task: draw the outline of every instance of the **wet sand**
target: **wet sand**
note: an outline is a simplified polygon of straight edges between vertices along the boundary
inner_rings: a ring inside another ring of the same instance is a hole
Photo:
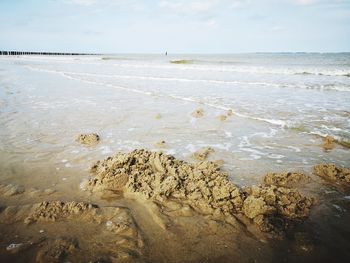
[[[234,262],[276,262],[282,258],[285,262],[326,262],[340,252],[329,245],[332,243],[328,238],[339,238],[333,233],[318,233],[321,224],[328,224],[330,212],[324,206],[327,204],[320,192],[314,190],[321,186],[326,187],[323,181],[317,183],[316,179],[320,177],[330,177],[335,182],[348,188],[349,169],[335,167],[334,165],[315,165],[314,174],[307,175],[299,172],[267,173],[260,185],[240,188],[227,180],[227,174],[221,171],[219,165],[211,161],[201,161],[193,164],[178,160],[172,156],[140,149],[128,153],[120,153],[91,165],[91,178],[81,185],[83,191],[79,197],[74,195],[68,196],[52,189],[26,189],[17,185],[1,185],[0,245],[3,248],[0,253],[1,262],[232,262],[232,258],[240,258]],[[338,243],[337,248],[341,252],[338,258],[348,254]],[[338,221],[345,220],[339,216]],[[333,225],[337,220],[332,218]],[[345,247],[347,243],[339,243]]]

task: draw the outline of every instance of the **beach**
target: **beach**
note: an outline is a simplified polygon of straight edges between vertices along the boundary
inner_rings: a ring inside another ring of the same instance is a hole
[[[327,262],[335,258],[345,260],[349,257],[350,235],[350,185],[348,181],[350,162],[350,53],[248,53],[224,55],[167,55],[29,56],[0,56],[0,261],[7,262]],[[317,164],[335,164],[322,167]]]

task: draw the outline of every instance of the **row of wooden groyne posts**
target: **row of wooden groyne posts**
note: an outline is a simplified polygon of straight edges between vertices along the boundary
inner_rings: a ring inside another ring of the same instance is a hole
[[[71,56],[80,55],[78,56],[89,55],[98,55],[100,54],[84,53],[70,53],[52,52],[35,52],[17,51],[0,51],[0,55],[10,56],[31,55],[42,55],[51,56],[49,55],[58,56],[63,56],[67,55]]]

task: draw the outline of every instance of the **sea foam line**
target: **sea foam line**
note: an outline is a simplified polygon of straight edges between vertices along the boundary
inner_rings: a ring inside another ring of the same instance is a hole
[[[350,77],[350,73],[349,69],[342,69],[326,70],[310,68],[297,68],[293,69],[287,68],[269,68],[261,66],[221,66],[223,65],[210,66],[198,64],[190,65],[159,64],[131,64],[125,63],[126,59],[121,61],[122,63],[107,64],[111,66],[123,68],[132,68],[141,69],[145,68],[150,69],[162,69],[185,70],[203,71],[222,72],[242,73],[251,74],[266,74],[289,75],[314,75],[319,76],[342,77]],[[53,57],[46,57],[42,56],[38,57],[34,56],[21,56],[15,59],[27,61],[35,61],[39,60],[43,62],[51,62],[53,61],[63,63],[70,63],[68,64],[77,63],[87,65],[106,65],[105,61],[98,57],[93,57],[75,58],[65,57],[67,58]]]
[[[221,105],[194,99],[193,98],[185,97],[174,95],[169,95],[150,92],[143,91],[138,89],[129,88],[115,85],[107,83],[99,82],[77,78],[69,75],[71,73],[68,73],[52,70],[41,69],[28,66],[30,70],[43,72],[57,74],[69,79],[86,83],[96,85],[128,91],[149,96],[166,97],[175,99],[189,102],[193,102],[205,105],[209,107],[227,111],[231,110],[236,116],[243,118],[255,120],[264,122],[278,126],[283,127],[287,125],[286,121],[273,119],[269,119],[257,117],[252,116],[240,113],[234,110],[233,108]]]
[[[101,74],[81,72],[57,71],[58,72],[72,75],[76,75],[87,76],[108,78],[127,79],[153,80],[166,81],[190,82],[201,83],[223,84],[226,85],[241,85],[262,86],[280,88],[287,88],[308,89],[324,91],[332,90],[344,92],[350,92],[350,87],[339,86],[319,85],[310,86],[304,85],[296,85],[283,83],[279,84],[266,82],[254,82],[234,81],[230,81],[207,79],[189,79],[185,78],[163,77],[147,76],[127,75],[105,74]]]
[[[110,78],[131,79],[152,80],[170,81],[189,82],[201,82],[205,83],[224,84],[237,84],[252,85],[269,86],[273,86],[277,87],[286,86],[285,84],[280,84],[261,82],[249,82],[233,81],[213,80],[207,79],[209,80],[201,79],[192,79],[180,78],[160,77],[148,76],[126,75],[118,75],[112,74],[114,75],[105,74],[85,73],[67,72],[68,74],[81,75],[90,76],[105,77]]]

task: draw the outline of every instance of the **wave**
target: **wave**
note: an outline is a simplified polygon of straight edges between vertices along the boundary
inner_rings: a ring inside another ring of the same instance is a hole
[[[191,64],[195,61],[191,60],[181,59],[183,60],[170,60],[170,63],[175,64]]]
[[[138,89],[130,88],[112,84],[94,81],[73,77],[66,73],[58,71],[52,70],[41,69],[32,67],[28,67],[30,70],[58,74],[66,78],[73,80],[79,81],[84,83],[96,85],[123,90],[136,93],[150,96],[161,97],[166,97],[184,101],[205,105],[212,108],[228,111],[232,111],[234,115],[243,118],[259,121],[265,122],[270,124],[282,127],[286,126],[287,122],[282,120],[274,119],[270,119],[252,116],[238,112],[231,107],[226,106],[218,104],[189,97],[185,97],[176,95],[168,94],[161,94],[158,92],[153,92],[145,91]]]
[[[275,68],[271,67],[259,66],[249,66],[235,65],[227,66],[220,64],[211,64],[213,65],[190,63],[176,63],[180,65],[162,64],[131,64],[122,63],[118,64],[111,64],[116,67],[133,68],[163,69],[184,70],[204,71],[221,72],[241,73],[250,74],[258,74],[291,75],[318,75],[322,76],[345,77],[349,77],[350,73],[346,70],[342,69],[325,69],[305,70],[298,68],[293,69],[285,67]]]
[[[74,76],[74,74],[52,70],[43,69],[32,67],[27,67],[31,70],[57,74],[69,79],[89,84],[102,86],[106,87],[135,93],[149,96],[158,97],[163,97],[204,105],[213,108],[225,111],[232,111],[235,116],[246,119],[263,122],[282,128],[286,129],[290,129],[299,132],[303,132],[324,137],[328,135],[332,136],[336,139],[338,143],[346,147],[350,147],[350,140],[342,136],[335,134],[330,134],[328,130],[327,133],[322,132],[322,126],[320,129],[313,127],[307,127],[303,125],[299,125],[290,121],[277,119],[267,118],[260,117],[242,113],[229,106],[224,105],[207,100],[190,97],[181,96],[173,94],[167,94],[156,92],[145,91],[141,89],[136,89],[113,84],[90,80],[83,79],[78,77]]]
[[[304,68],[300,67],[296,68],[289,68],[286,66],[278,66],[280,67],[246,65],[245,63],[225,61],[215,61],[195,59],[183,59],[167,61],[159,60],[154,60],[150,61],[146,60],[141,60],[125,57],[102,57],[98,56],[84,57],[58,57],[26,56],[14,58],[20,60],[31,60],[38,61],[36,60],[51,62],[53,61],[63,63],[77,63],[87,65],[103,65],[108,62],[110,66],[125,68],[146,69],[158,69],[181,70],[206,71],[219,72],[244,73],[247,74],[261,74],[284,75],[318,76],[339,77],[350,77],[350,69],[346,68],[334,68],[330,69],[318,68],[312,68],[308,67]],[[110,60],[116,63],[110,63]]]
[[[326,138],[327,136],[331,136],[335,141],[338,144],[344,146],[342,147],[350,148],[350,138],[343,133],[348,131],[347,130],[334,127],[328,127],[324,125],[320,127],[306,127],[305,125],[293,123],[290,123],[283,128],[288,129],[289,129],[296,132],[304,133],[312,135],[315,135],[322,138]]]
[[[324,73],[318,72],[310,72],[305,71],[301,72],[295,72],[294,75],[311,75],[328,76],[335,76],[350,77],[350,73],[338,72],[327,73],[323,72]]]
[[[189,79],[185,78],[163,77],[148,76],[128,75],[118,75],[112,74],[114,75],[104,74],[86,73],[70,72],[64,72],[68,74],[78,75],[93,76],[102,77],[113,78],[130,79],[151,80],[169,81],[190,82],[201,82],[205,83],[222,84],[227,84],[248,85],[273,86],[278,87],[282,86],[286,86],[286,84],[279,84],[264,82],[253,82],[231,81],[218,80],[208,79]]]
[[[328,84],[322,84],[324,85],[316,84],[310,85],[304,84],[300,85],[292,84],[278,83],[260,82],[256,82],[236,81],[208,79],[189,79],[185,78],[165,77],[148,76],[128,75],[105,74],[101,74],[81,72],[57,71],[57,72],[65,74],[87,76],[108,78],[129,79],[149,80],[170,81],[184,82],[207,83],[215,84],[234,85],[239,85],[240,88],[245,85],[254,86],[261,86],[281,88],[286,88],[307,89],[325,91],[335,91],[350,92],[350,85]],[[49,71],[51,70],[41,69],[44,71]],[[29,68],[32,66],[26,66]]]
[[[345,138],[338,135],[329,133],[325,133],[321,131],[313,131],[309,133],[318,136],[322,138],[327,138],[325,137],[330,136],[334,138],[336,143],[344,147],[349,148],[350,148],[350,140],[349,138]]]
[[[350,86],[341,85],[337,84],[330,84],[318,85],[320,84],[307,85],[303,84],[303,85],[288,84],[280,83],[280,84],[265,82],[256,82],[234,81],[217,80],[209,79],[189,79],[185,78],[163,77],[148,76],[126,75],[115,75],[88,73],[83,73],[67,72],[67,74],[81,75],[90,76],[105,77],[110,78],[129,79],[152,80],[168,81],[189,82],[194,82],[218,84],[246,85],[259,86],[265,86],[283,88],[301,88],[305,89],[326,90],[324,91],[331,90],[349,92],[350,90]]]

